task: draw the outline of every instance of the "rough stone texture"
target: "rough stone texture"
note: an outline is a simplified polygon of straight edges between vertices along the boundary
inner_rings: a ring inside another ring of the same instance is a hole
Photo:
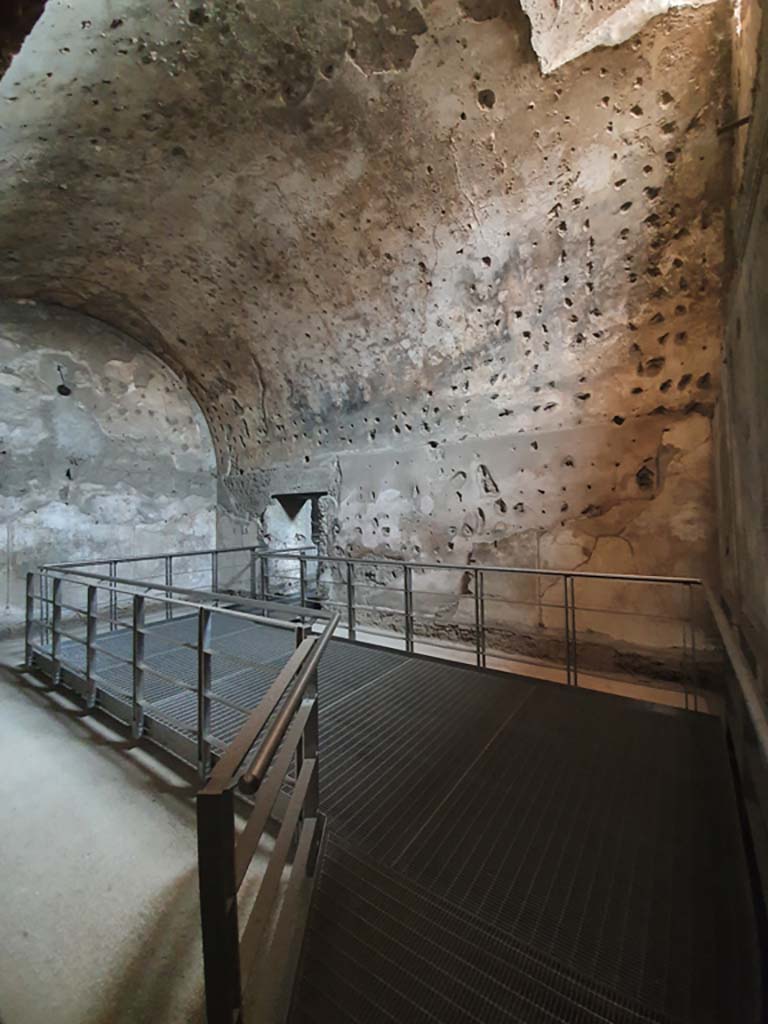
[[[122,326],[185,375],[210,424],[220,464],[221,539],[254,538],[271,494],[292,490],[327,492],[335,497],[334,550],[459,561],[468,558],[595,569],[697,573],[709,570],[712,541],[710,416],[718,379],[728,145],[715,135],[729,112],[729,8],[722,3],[658,17],[627,44],[579,58],[544,79],[532,48],[528,19],[513,0],[392,0],[170,5],[89,1],[72,8],[49,6],[2,84],[4,145],[0,181],[0,289],[8,295],[46,297]]]
[[[595,48],[618,45],[628,40],[639,31],[653,18],[682,6],[701,6],[714,0],[602,0],[586,3],[581,0],[557,0],[554,4],[549,0],[520,0],[531,22],[533,46],[538,56],[542,72],[549,73]]]
[[[32,304],[0,303],[0,522],[4,552],[3,603],[6,615],[23,612],[25,573],[44,562],[209,547],[215,542],[215,455],[204,418],[179,379],[153,355],[106,325],[68,310]]]
[[[741,187],[734,200],[733,245],[736,267],[732,286],[724,349],[723,387],[717,417],[719,533],[723,586],[735,619],[763,675],[763,685],[768,687],[764,674],[768,656],[768,464],[764,451],[768,438],[768,351],[765,340],[768,321],[768,56],[768,19],[756,0],[742,6],[742,31],[736,53],[738,119],[752,114],[752,124],[737,131],[734,148]],[[753,96],[751,86],[757,68],[757,89]],[[748,138],[746,149],[739,135]]]

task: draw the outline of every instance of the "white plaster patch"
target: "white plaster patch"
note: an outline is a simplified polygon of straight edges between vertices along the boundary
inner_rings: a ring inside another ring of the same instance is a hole
[[[680,7],[701,7],[715,0],[621,0],[605,0],[597,5],[587,4],[580,0],[566,0],[554,5],[548,0],[521,0],[522,6],[529,18],[532,29],[532,45],[537,55],[542,73],[548,74],[585,53],[602,46],[617,46],[634,36],[652,19]]]

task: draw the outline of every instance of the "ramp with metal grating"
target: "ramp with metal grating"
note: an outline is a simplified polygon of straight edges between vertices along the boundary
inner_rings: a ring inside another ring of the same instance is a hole
[[[588,691],[400,655],[402,664],[384,669],[366,685],[321,708],[321,793],[333,840],[322,871],[291,1022],[469,1021],[584,1022],[666,1021],[682,1024],[745,1024],[759,1020],[760,976],[752,895],[724,735],[719,719]]]
[[[328,816],[330,840],[308,929],[291,1023],[480,1022],[659,1024],[752,1024],[759,1019],[760,986],[755,915],[730,768],[720,721],[712,717],[338,640],[332,642],[319,669],[321,773],[321,805]],[[213,708],[213,742],[222,750],[279,672],[294,646],[291,634],[267,626],[230,624],[214,625],[212,688],[231,703]],[[147,630],[145,688],[155,718],[191,738],[196,728],[196,695],[173,680],[195,685],[194,621],[179,618]],[[130,657],[130,636],[118,631],[100,639],[99,670],[105,690],[119,697],[131,691],[130,666],[109,656]],[[65,663],[77,670],[81,646],[64,644]]]
[[[615,1024],[664,1024],[667,1018],[564,967],[405,877],[338,842],[329,843],[309,920],[300,979],[291,1020],[293,1024],[332,1021],[466,1022],[532,1024],[582,1024],[611,1021]]]

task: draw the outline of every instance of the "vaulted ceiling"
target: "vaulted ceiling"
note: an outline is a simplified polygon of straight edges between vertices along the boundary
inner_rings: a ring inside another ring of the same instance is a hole
[[[50,2],[0,85],[0,293],[78,307],[130,332],[184,375],[209,418],[220,453],[239,466],[358,443],[375,444],[414,425],[428,438],[604,422],[706,404],[718,361],[727,152],[715,133],[728,114],[728,9],[722,3],[658,17],[621,46],[585,54],[545,77],[532,47],[530,22],[516,0],[290,0],[242,0],[228,4],[99,0]]]

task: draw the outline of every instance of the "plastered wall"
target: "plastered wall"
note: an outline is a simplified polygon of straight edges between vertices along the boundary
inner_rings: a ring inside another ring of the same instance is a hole
[[[138,553],[211,547],[215,541],[216,492],[214,451],[205,421],[180,380],[145,349],[102,323],[63,309],[36,304],[0,303],[0,540],[3,550],[3,620],[13,622],[23,614],[25,573],[44,562],[124,556]]]
[[[543,75],[531,38],[531,19],[513,0],[296,4],[126,3],[91,0],[75,9],[48,5],[2,82],[4,143],[0,189],[0,292],[53,299],[121,326],[182,372],[210,425],[219,460],[220,540],[257,539],[272,494],[296,491],[331,494],[330,535],[332,552],[621,571],[704,574],[715,571],[711,425],[719,377],[726,267],[725,224],[732,166],[730,138],[718,132],[731,120],[731,5],[720,2],[653,16],[618,45],[584,53]]]

